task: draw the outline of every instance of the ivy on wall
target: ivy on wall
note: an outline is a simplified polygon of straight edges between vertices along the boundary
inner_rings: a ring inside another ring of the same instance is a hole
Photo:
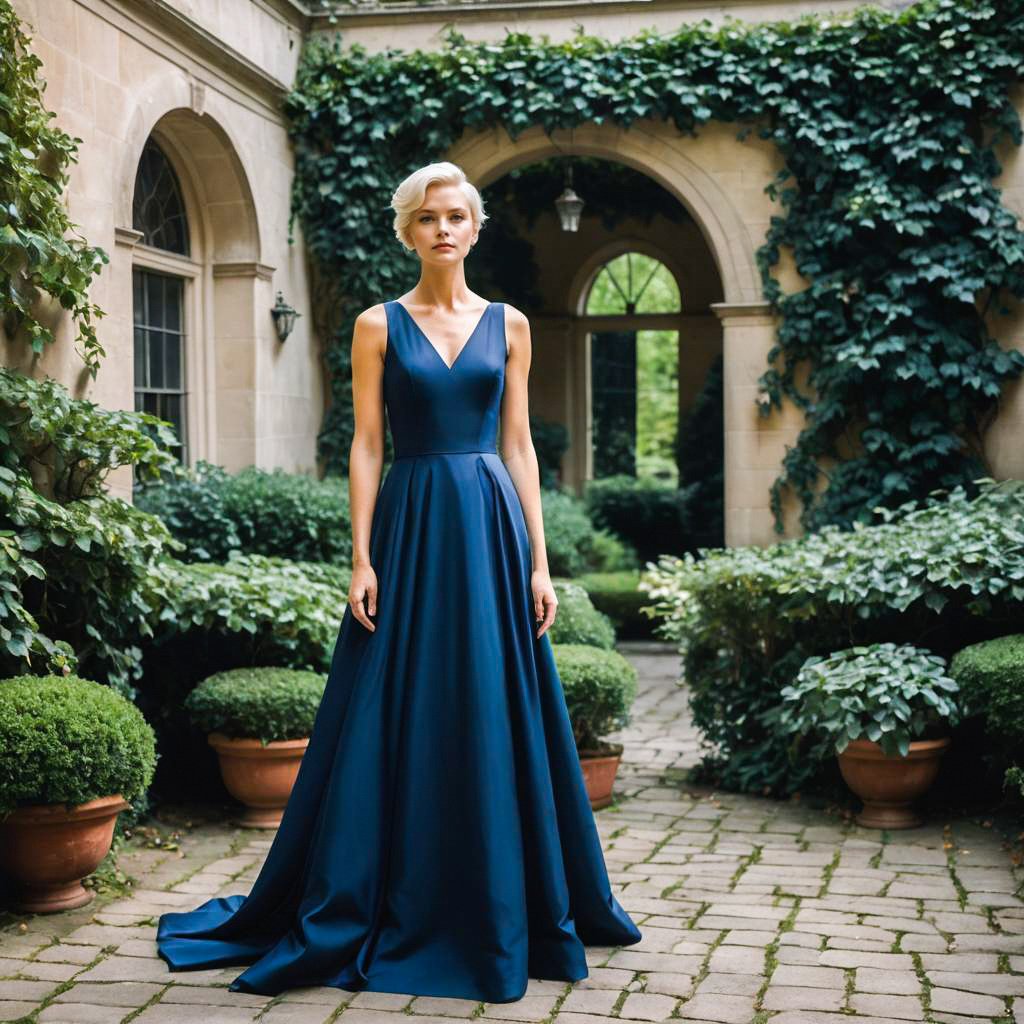
[[[801,408],[806,422],[771,491],[778,528],[784,490],[798,494],[804,527],[869,519],[872,511],[983,475],[981,440],[1005,384],[1024,371],[1024,355],[1000,349],[983,320],[1009,296],[1024,297],[1024,236],[992,180],[1000,173],[994,147],[1022,137],[1009,89],[1024,73],[1024,10],[972,0],[927,0],[897,13],[864,6],[844,17],[812,15],[786,23],[686,24],[671,36],[645,31],[615,42],[579,33],[564,43],[510,31],[500,43],[471,43],[449,27],[439,52],[351,49],[324,35],[308,40],[296,84],[285,105],[297,160],[290,228],[299,219],[330,311],[327,354],[333,398],[319,439],[328,469],[345,470],[352,427],[350,341],[355,315],[415,283],[419,260],[400,246],[391,230],[390,194],[406,173],[445,154],[463,133],[500,124],[513,138],[532,125],[551,131],[585,123],[664,121],[692,135],[709,121],[744,122],[741,139],[754,127],[782,153],[786,167],[766,189],[782,206],[757,253],[765,297],[782,318],[777,343],[761,381],[763,414],[789,400]],[[785,295],[773,274],[785,246],[808,286]]]
[[[88,245],[83,237],[74,234],[62,197],[81,138],[71,137],[49,123],[55,114],[45,109],[42,84],[38,76],[42,61],[27,48],[31,39],[7,0],[0,0],[0,315],[6,338],[28,344],[37,355],[54,339],[51,323],[62,309],[71,310],[78,332],[79,352],[91,377],[95,377],[104,351],[97,338],[93,320],[103,317],[103,311],[88,299],[89,284],[109,258],[104,249]]]

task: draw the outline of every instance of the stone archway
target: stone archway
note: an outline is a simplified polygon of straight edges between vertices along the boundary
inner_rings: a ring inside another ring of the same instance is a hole
[[[670,124],[645,120],[629,126],[586,124],[547,135],[540,126],[531,127],[513,139],[502,126],[464,135],[448,154],[480,188],[518,166],[560,156],[579,155],[621,162],[654,179],[688,209],[704,238],[720,275],[724,300],[711,306],[721,321],[724,358],[725,416],[725,532],[727,545],[760,544],[775,542],[768,488],[779,473],[786,446],[794,442],[803,422],[797,410],[787,409],[763,418],[757,408],[758,378],[765,369],[777,326],[764,299],[755,253],[773,216],[781,215],[781,208],[763,191],[784,164],[775,146],[752,131],[742,143],[735,136],[741,125],[713,123],[703,126],[695,137],[680,135]],[[798,510],[792,501],[786,508],[786,534],[798,534]],[[783,266],[778,275],[785,288],[796,286],[793,272]]]
[[[261,227],[246,156],[229,131],[230,117],[216,117],[216,98],[174,75],[158,82],[140,100],[126,129],[127,138],[115,201],[116,240],[126,258],[115,261],[122,286],[130,295],[132,267],[141,264],[160,269],[161,252],[141,246],[133,225],[132,200],[137,162],[147,139],[152,137],[161,145],[180,180],[195,245],[190,267],[177,263],[175,272],[188,276],[187,312],[191,334],[187,372],[193,426],[189,434],[195,456],[235,469],[257,462],[258,422],[258,381],[263,372],[261,354],[268,352],[272,325],[266,313],[273,304],[271,281],[274,268],[261,261]],[[126,323],[127,353],[131,353],[131,325]]]

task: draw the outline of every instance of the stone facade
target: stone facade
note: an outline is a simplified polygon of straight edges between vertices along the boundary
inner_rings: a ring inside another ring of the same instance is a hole
[[[438,48],[448,22],[472,40],[500,39],[508,29],[568,38],[576,28],[615,39],[649,26],[664,33],[685,22],[734,16],[757,21],[852,9],[856,3],[632,2],[357,4],[334,22],[293,0],[14,0],[44,64],[45,99],[61,127],[83,140],[68,195],[70,214],[88,239],[112,255],[91,296],[108,313],[98,328],[107,356],[96,382],[85,377],[64,323],[57,343],[36,363],[8,347],[6,363],[59,378],[77,393],[116,409],[133,407],[133,267],[184,277],[189,454],[236,469],[250,465],[316,472],[316,439],[327,393],[300,232],[289,246],[287,226],[293,163],[278,103],[292,82],[301,41],[308,33],[342,31],[344,45],[361,44],[369,50]],[[561,232],[554,218],[542,218],[529,236],[540,258],[544,308],[528,311],[534,332],[531,411],[569,426],[572,444],[563,464],[563,480],[578,489],[592,474],[589,371],[591,321],[584,314],[588,289],[604,262],[625,251],[643,252],[662,261],[679,280],[683,308],[656,325],[680,330],[680,408],[684,413],[718,351],[725,354],[726,541],[731,545],[774,541],[768,495],[784,452],[800,430],[801,418],[793,408],[761,419],[755,400],[776,326],[763,300],[755,254],[770,220],[781,208],[763,191],[781,165],[781,156],[754,131],[738,142],[739,125],[708,124],[694,136],[680,136],[669,123],[639,122],[626,131],[614,125],[585,125],[550,139],[537,127],[512,140],[503,129],[490,128],[459,140],[449,155],[481,187],[514,168],[561,154],[584,155],[623,163],[655,180],[684,206],[692,220],[685,225],[625,223],[609,234],[587,226],[575,237]],[[132,197],[140,153],[150,137],[158,142],[177,172],[195,245],[188,257],[172,258],[141,241],[132,224]],[[1024,387],[1010,387],[987,442],[993,475],[1024,477]],[[999,182],[1012,208],[1024,214],[1024,160],[1010,146]],[[286,343],[278,342],[269,312],[278,289],[303,315]],[[1008,317],[993,314],[992,331],[1005,345],[1024,349],[1024,315],[1016,307]],[[786,290],[802,286],[793,266],[784,261],[776,272]],[[797,507],[786,509],[787,533],[798,532]],[[130,478],[123,472],[111,483],[127,496]]]

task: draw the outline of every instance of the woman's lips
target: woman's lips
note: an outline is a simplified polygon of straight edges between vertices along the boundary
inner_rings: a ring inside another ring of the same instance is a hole
[[[450,249],[455,247],[449,244],[448,244],[439,244],[433,248],[440,249]]]

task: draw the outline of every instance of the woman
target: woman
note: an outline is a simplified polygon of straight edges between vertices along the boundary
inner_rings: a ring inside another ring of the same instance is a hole
[[[532,349],[527,318],[511,306],[487,302],[468,290],[463,263],[486,220],[479,194],[458,167],[444,161],[412,173],[393,194],[394,233],[421,261],[420,281],[409,293],[361,312],[355,321],[352,348],[355,430],[349,461],[354,558],[351,585],[321,705],[292,793],[265,863],[250,893],[211,899],[192,912],[162,914],[156,941],[171,970],[249,963],[230,990],[268,994],[311,985],[505,1002],[523,997],[529,977],[573,981],[588,976],[584,946],[635,944],[642,935],[612,895],[548,636],[557,605],[546,562],[537,462],[528,425],[527,382]],[[386,412],[397,456],[379,490]],[[501,454],[495,444],[500,418]]]

